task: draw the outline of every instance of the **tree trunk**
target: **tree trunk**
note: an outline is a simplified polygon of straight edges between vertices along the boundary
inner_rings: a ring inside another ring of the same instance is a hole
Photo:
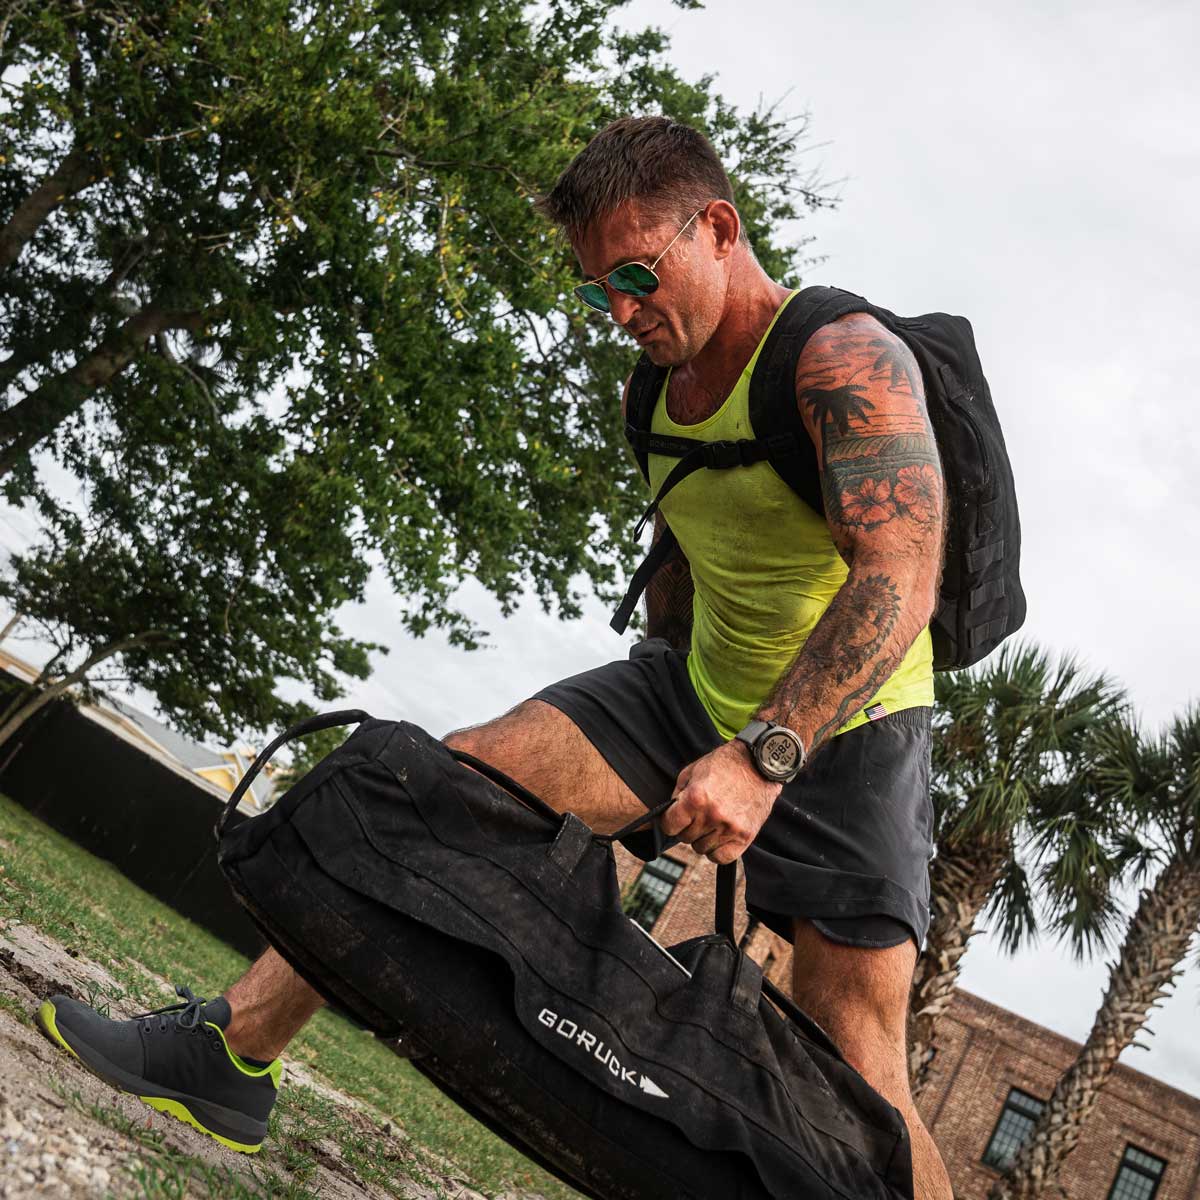
[[[1173,859],[1151,887],[1143,891],[1116,964],[1112,966],[1108,987],[1088,1038],[1076,1059],[1059,1080],[1035,1128],[1006,1175],[994,1185],[988,1200],[1031,1200],[1051,1192],[1064,1161],[1075,1146],[1122,1051],[1129,1046],[1180,973],[1190,940],[1200,923],[1200,861],[1187,857]]]
[[[962,957],[972,936],[977,932],[976,921],[1012,854],[1011,838],[997,841],[982,840],[940,847],[931,865],[931,921],[925,951],[918,957],[910,999],[909,1044],[909,1074],[915,1099],[929,1082],[930,1068],[936,1049],[937,1026],[949,1006],[957,985]]]
[[[12,715],[22,708],[42,687],[47,680],[53,677],[57,663],[66,651],[60,648],[44,665],[35,679],[25,685],[19,682],[9,701],[0,711],[0,727],[4,726]]]
[[[4,745],[35,714],[74,685],[84,679],[93,668],[106,659],[133,648],[161,635],[155,631],[110,643],[96,651],[80,666],[57,680],[49,686],[39,690],[33,684],[31,697],[0,725],[0,746]]]

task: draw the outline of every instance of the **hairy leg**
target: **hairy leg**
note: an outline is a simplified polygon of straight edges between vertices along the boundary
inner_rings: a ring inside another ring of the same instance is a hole
[[[583,733],[562,711],[542,701],[529,699],[496,720],[448,734],[442,740],[447,746],[465,751],[499,769],[543,799],[559,812],[571,811],[598,833],[611,833],[646,811],[646,807],[627,787]]]
[[[830,1034],[850,1064],[902,1114],[909,1131],[912,1146],[915,1200],[952,1200],[953,1194],[948,1174],[934,1142],[917,1113],[910,1090],[907,1069],[906,1031],[909,994],[916,960],[916,948],[911,941],[886,949],[859,948],[835,943],[822,936],[809,921],[797,920],[794,927],[793,990],[794,1000]]]
[[[496,767],[532,791],[560,812],[572,811],[598,832],[612,832],[645,811],[645,805],[627,788],[575,724],[554,706],[530,699],[494,721],[446,735],[445,744],[471,754]],[[276,951],[269,949],[255,962],[248,972],[224,994],[234,1013],[225,1035],[230,1048],[239,1055],[268,1061],[276,1057],[324,1002]]]
[[[278,1057],[293,1037],[323,1004],[323,1000],[274,949],[269,948],[224,995],[233,1013],[225,1034],[230,1050],[241,1056],[266,1061]]]

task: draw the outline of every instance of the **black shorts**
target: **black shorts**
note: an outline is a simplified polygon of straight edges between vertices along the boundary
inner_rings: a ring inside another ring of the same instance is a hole
[[[911,937],[923,948],[929,924],[929,861],[933,854],[929,769],[931,708],[920,707],[898,711],[839,735],[818,750],[795,781],[785,785],[768,819],[743,857],[747,911],[790,942],[793,917],[807,918],[830,940],[863,947],[892,947]],[[724,743],[687,677],[686,653],[672,649],[664,638],[636,643],[626,661],[617,661],[548,686],[533,697],[557,707],[579,727],[623,781],[649,809],[669,799],[681,768]],[[678,841],[654,826],[620,839],[629,851],[647,862]]]

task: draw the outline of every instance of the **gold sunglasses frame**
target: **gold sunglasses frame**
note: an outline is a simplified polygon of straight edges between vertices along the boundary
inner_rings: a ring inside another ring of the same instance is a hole
[[[611,275],[622,269],[632,266],[639,266],[648,271],[656,278],[654,288],[644,294],[653,294],[660,284],[656,271],[657,266],[694,220],[707,209],[706,205],[692,214],[654,261],[648,265],[638,260],[633,260],[620,264],[605,275],[576,285],[573,290],[578,299],[594,311],[611,313],[611,299],[607,309],[602,309],[583,298],[582,289],[595,284],[604,285]],[[632,293],[621,292],[622,294],[637,297]],[[605,290],[607,297],[607,286]]]

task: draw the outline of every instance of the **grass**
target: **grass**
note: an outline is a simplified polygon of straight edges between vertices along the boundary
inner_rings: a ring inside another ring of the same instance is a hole
[[[23,1024],[33,1027],[35,1023],[32,1014],[21,1004],[13,998],[7,995],[0,994],[0,1009],[7,1012]]]
[[[124,1164],[125,1177],[119,1195],[143,1197],[147,1200],[182,1200],[185,1196],[201,1194],[212,1200],[273,1200],[278,1196],[290,1200],[318,1200],[314,1193],[304,1189],[300,1180],[284,1180],[274,1171],[257,1163],[247,1167],[215,1166],[168,1146],[161,1134],[108,1105],[85,1100],[79,1092],[55,1086],[60,1097],[78,1111],[120,1133],[137,1145],[139,1155]]]
[[[432,1084],[373,1037],[325,1009],[292,1042],[288,1054],[310,1065],[336,1088],[369,1103],[405,1130],[414,1153],[399,1161],[393,1140],[368,1136],[337,1115],[335,1108],[311,1089],[285,1084],[275,1109],[268,1141],[254,1166],[221,1172],[144,1138],[144,1127],[134,1134],[147,1156],[137,1164],[134,1194],[158,1198],[197,1194],[190,1185],[213,1197],[307,1196],[302,1183],[316,1167],[310,1148],[324,1137],[337,1143],[343,1161],[362,1177],[386,1187],[400,1174],[420,1178],[422,1147],[452,1161],[485,1195],[512,1189],[536,1191],[551,1200],[567,1200],[578,1195],[529,1161],[442,1095]],[[103,1013],[111,1002],[126,998],[147,1010],[171,1002],[138,965],[209,997],[221,993],[246,969],[249,961],[224,943],[138,888],[111,866],[59,835],[12,801],[0,795],[0,913],[32,925],[105,968],[122,990],[85,997]],[[289,1173],[290,1183],[271,1175],[272,1164]],[[6,1011],[20,1007],[0,998]],[[28,1023],[31,1014],[13,1013]]]

